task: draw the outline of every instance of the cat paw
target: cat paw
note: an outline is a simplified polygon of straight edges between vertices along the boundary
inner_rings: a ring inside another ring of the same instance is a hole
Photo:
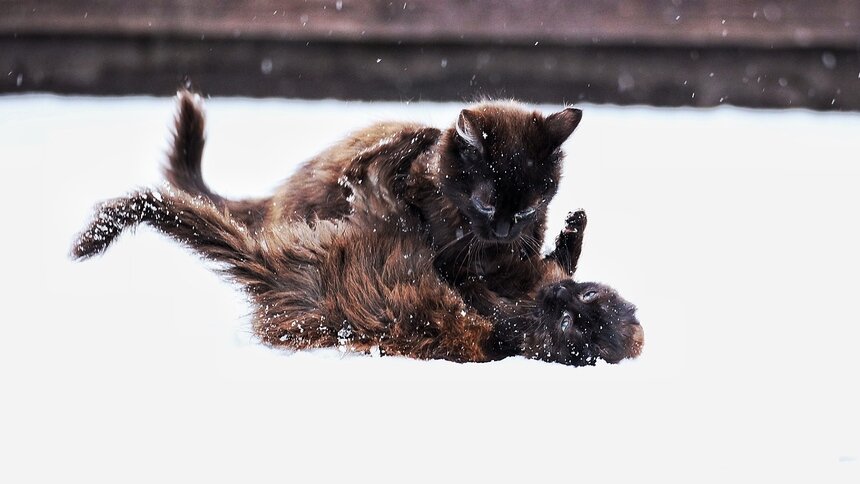
[[[581,233],[585,229],[587,222],[587,217],[584,210],[580,209],[575,212],[569,212],[565,220],[565,224],[564,233],[574,234]]]

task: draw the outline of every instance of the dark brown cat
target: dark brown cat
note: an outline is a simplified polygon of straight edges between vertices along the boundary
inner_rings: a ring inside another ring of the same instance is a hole
[[[397,136],[364,151],[351,161],[345,181],[354,188],[351,214],[339,221],[324,220],[313,223],[284,221],[259,227],[253,232],[208,198],[169,188],[156,191],[144,191],[103,204],[73,248],[73,257],[84,258],[103,252],[125,228],[144,222],[222,265],[222,271],[246,289],[255,307],[254,330],[269,345],[296,349],[339,346],[362,352],[377,346],[382,353],[422,358],[481,362],[516,354],[574,365],[593,364],[598,357],[613,362],[639,355],[643,333],[634,315],[634,308],[605,285],[573,282],[555,258],[542,261],[542,291],[527,304],[503,305],[495,309],[502,321],[495,325],[467,305],[460,296],[441,281],[432,267],[434,255],[420,232],[412,230],[416,222],[394,194],[372,182],[389,180],[406,171],[434,140],[434,131],[425,129]],[[574,266],[580,249],[585,221],[584,212],[572,215],[557,244]]]
[[[270,198],[245,201],[228,201],[213,193],[203,182],[200,169],[203,140],[203,115],[199,104],[190,93],[180,93],[180,114],[177,124],[177,138],[183,148],[174,151],[165,173],[169,181],[186,191],[207,197],[255,230],[274,227],[285,221],[325,219],[338,220],[350,214],[353,190],[344,177],[357,155],[391,139],[421,132],[431,140],[411,165],[388,180],[367,179],[368,183],[405,202],[401,213],[415,223],[407,229],[420,232],[433,254],[433,265],[441,277],[461,294],[468,304],[484,315],[492,316],[500,305],[530,298],[544,277],[540,253],[544,238],[546,210],[558,187],[563,156],[560,147],[580,122],[582,112],[571,107],[546,117],[512,102],[487,102],[462,110],[454,126],[444,131],[409,123],[380,123],[358,131],[306,163]],[[549,256],[560,260],[570,275],[574,269],[564,251]]]

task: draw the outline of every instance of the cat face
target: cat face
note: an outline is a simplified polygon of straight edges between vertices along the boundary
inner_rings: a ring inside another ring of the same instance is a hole
[[[476,236],[486,241],[511,242],[538,220],[543,220],[548,203],[556,193],[561,172],[562,154],[560,147],[577,126],[581,118],[581,110],[570,108],[546,117],[536,112],[527,111],[513,103],[486,103],[461,112],[454,129],[449,132],[451,139],[441,165],[443,192],[457,207],[462,215],[469,221]]]
[[[579,283],[569,280],[543,287],[539,293],[537,315],[539,322],[536,329],[526,337],[523,354],[527,357],[577,366],[592,365],[600,358],[610,363],[616,363],[623,359],[638,357],[644,343],[644,333],[635,315],[636,307],[623,299],[610,287],[596,283]]]

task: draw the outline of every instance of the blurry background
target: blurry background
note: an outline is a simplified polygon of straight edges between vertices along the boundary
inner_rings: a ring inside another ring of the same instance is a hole
[[[101,95],[148,94],[169,95],[188,78],[209,95],[414,101],[473,99],[476,95],[509,96],[533,102],[578,102],[680,106],[804,107],[821,110],[860,110],[860,2],[849,0],[529,0],[519,1],[397,0],[210,0],[0,0],[0,93],[41,91]]]

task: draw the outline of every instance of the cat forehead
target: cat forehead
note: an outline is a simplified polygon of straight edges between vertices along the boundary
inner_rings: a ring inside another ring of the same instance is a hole
[[[544,131],[533,127],[500,126],[484,129],[482,134],[484,138],[483,142],[491,161],[495,163],[532,165],[545,160],[552,155],[555,148],[551,143]]]
[[[491,158],[500,163],[534,163],[549,157],[557,147],[552,141],[546,128],[545,118],[541,113],[515,101],[493,101],[474,105],[464,112],[473,129],[474,138],[481,144]]]
[[[511,146],[509,143],[502,146],[489,146],[489,157],[487,164],[494,165],[508,166],[512,169],[527,168],[532,168],[536,163],[540,159],[545,156],[537,150],[531,150],[518,146]]]
[[[520,150],[501,150],[497,153],[491,153],[483,160],[485,165],[484,175],[493,180],[495,184],[514,187],[521,186],[526,187],[546,184],[558,179],[560,175],[560,166],[556,163],[549,162],[539,153]]]
[[[501,139],[506,139],[511,141],[520,140],[538,134],[543,129],[544,116],[540,113],[514,101],[494,102],[483,103],[469,108],[479,129],[481,129],[483,138],[487,139],[491,136],[495,135]]]

